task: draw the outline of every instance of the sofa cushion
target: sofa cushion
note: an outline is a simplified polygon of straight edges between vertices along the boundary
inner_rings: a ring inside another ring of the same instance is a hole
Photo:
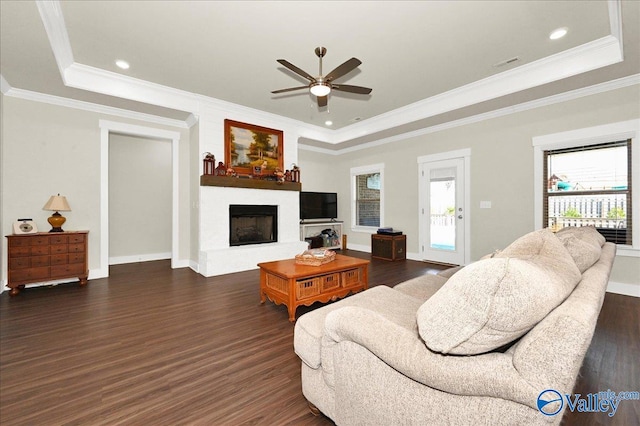
[[[449,277],[438,275],[426,274],[400,283],[393,287],[393,289],[424,301],[430,297],[442,287]]]
[[[415,313],[423,301],[415,298],[386,286],[382,285],[371,288],[338,301],[316,309],[301,316],[295,323],[294,342],[294,351],[302,360],[305,364],[314,369],[319,368],[322,362],[322,338],[324,334],[325,319],[328,313],[345,306],[354,306],[365,307],[408,329],[416,329]]]
[[[492,258],[479,261],[465,267],[450,278],[441,289],[425,302],[418,310],[417,319],[419,332],[427,347],[435,352],[465,355],[488,352],[511,342],[523,335],[565,299],[579,282],[581,274],[567,250],[556,236],[545,229],[525,235]]]
[[[556,235],[567,249],[574,260],[580,271],[582,273],[596,263],[600,257],[603,245],[605,241],[604,237],[592,226],[587,226],[583,227],[567,227],[559,231]]]

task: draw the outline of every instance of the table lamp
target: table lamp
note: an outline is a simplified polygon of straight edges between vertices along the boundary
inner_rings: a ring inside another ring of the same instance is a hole
[[[59,213],[59,211],[71,211],[70,207],[67,201],[65,196],[58,195],[50,196],[50,198],[43,208],[43,210],[53,211],[55,212],[52,216],[48,218],[48,221],[53,228],[48,232],[63,232],[63,229],[60,227],[66,222],[66,218]]]

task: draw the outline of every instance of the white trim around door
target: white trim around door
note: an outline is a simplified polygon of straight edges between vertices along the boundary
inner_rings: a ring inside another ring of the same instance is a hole
[[[95,278],[109,277],[109,145],[109,134],[113,132],[128,135],[172,140],[172,233],[171,268],[181,267],[178,261],[179,233],[178,198],[179,181],[178,168],[178,151],[180,139],[180,133],[155,128],[105,120],[99,120],[99,126],[101,131],[100,144],[100,177],[101,183],[100,188],[100,269],[96,271]]]
[[[463,149],[418,157],[417,161],[419,166],[419,203],[418,207],[419,227],[419,252],[422,260],[453,264],[464,265],[470,262],[470,165],[471,149]],[[459,186],[456,192],[461,195],[456,199],[455,213],[456,229],[463,231],[456,234],[455,250],[430,250],[431,230],[430,174],[430,169],[436,169],[442,166],[456,170],[456,181]]]

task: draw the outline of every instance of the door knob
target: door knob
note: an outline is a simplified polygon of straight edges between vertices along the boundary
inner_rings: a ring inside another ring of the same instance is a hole
[[[462,215],[458,215],[458,219],[462,219],[464,217]]]

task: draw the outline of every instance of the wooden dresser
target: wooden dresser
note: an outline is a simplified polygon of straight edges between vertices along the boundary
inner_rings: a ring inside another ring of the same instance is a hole
[[[78,278],[81,285],[86,285],[88,276],[88,231],[72,231],[74,232],[42,233],[15,235],[8,235],[8,285],[10,289],[10,295],[15,296],[26,284],[70,278]]]

